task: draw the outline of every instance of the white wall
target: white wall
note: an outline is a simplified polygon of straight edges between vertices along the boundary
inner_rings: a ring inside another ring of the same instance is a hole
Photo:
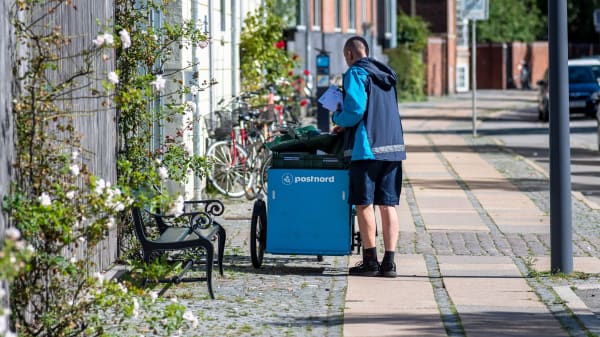
[[[217,103],[223,99],[227,101],[233,96],[239,94],[239,37],[246,14],[261,5],[264,0],[179,0],[171,10],[171,20],[192,20],[194,1],[197,6],[197,15],[200,19],[198,24],[201,30],[206,28],[211,39],[208,47],[196,49],[199,64],[197,68],[200,82],[215,79],[218,83],[199,93],[198,98],[182,97],[182,102],[191,99],[197,103],[198,112],[202,115],[210,116],[211,111],[215,111],[219,108]],[[185,68],[193,63],[193,48],[181,50],[180,56],[165,66],[165,72],[169,74],[169,70]],[[184,186],[177,187],[187,198],[198,197],[200,185],[204,186],[206,182],[199,182],[190,177],[189,182]],[[183,126],[186,120],[191,120],[194,116],[190,113],[165,128],[165,133],[169,135],[174,133],[176,129]],[[200,128],[199,154],[203,155],[206,150],[206,129]],[[180,73],[179,78],[183,80],[190,79],[194,69],[190,68]],[[193,132],[189,132],[184,136],[188,142],[193,143]],[[223,16],[225,20],[223,27],[222,22]],[[224,9],[220,8],[223,3]],[[200,122],[200,126],[205,124]]]

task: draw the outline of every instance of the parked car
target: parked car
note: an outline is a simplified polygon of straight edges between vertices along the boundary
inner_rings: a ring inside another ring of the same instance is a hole
[[[568,61],[569,95],[569,110],[570,114],[577,113],[582,113],[595,118],[596,114],[596,106],[600,97],[600,59],[590,58],[584,59],[574,59]],[[538,88],[538,119],[544,121],[549,121],[549,113],[548,70],[546,70],[543,79],[537,82]]]

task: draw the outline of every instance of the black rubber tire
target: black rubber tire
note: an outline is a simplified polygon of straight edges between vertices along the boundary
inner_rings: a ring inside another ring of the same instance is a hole
[[[263,260],[266,243],[267,220],[266,209],[266,205],[263,200],[256,200],[254,204],[251,221],[250,242],[250,252],[252,264],[255,268],[260,268]]]

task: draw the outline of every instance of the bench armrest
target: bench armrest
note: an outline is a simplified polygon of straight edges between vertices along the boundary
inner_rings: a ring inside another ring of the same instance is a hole
[[[224,211],[224,207],[223,203],[219,200],[215,199],[206,199],[202,200],[192,200],[184,201],[184,212],[192,212],[197,210],[203,208],[204,212],[205,212],[213,216],[218,216],[222,215]]]
[[[161,233],[170,227],[186,227],[193,231],[197,229],[205,229],[210,228],[213,223],[213,216],[207,212],[203,211],[191,211],[183,213],[177,216],[155,213],[148,210],[144,211],[153,217],[157,224]]]

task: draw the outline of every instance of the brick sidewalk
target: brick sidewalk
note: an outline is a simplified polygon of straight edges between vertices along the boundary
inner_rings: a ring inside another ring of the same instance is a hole
[[[570,303],[554,295],[557,287],[580,284],[583,280],[566,277],[558,280],[543,273],[549,269],[550,236],[549,215],[543,199],[548,197],[548,191],[530,191],[520,184],[520,175],[529,175],[528,179],[547,180],[541,174],[513,153],[505,151],[489,138],[474,139],[463,131],[470,128],[470,104],[465,98],[443,98],[422,104],[413,104],[401,109],[406,137],[408,157],[404,163],[405,181],[403,200],[398,210],[402,225],[397,260],[400,277],[393,280],[349,277],[344,316],[344,336],[557,336],[578,335],[594,328],[579,323],[582,318],[564,314]],[[482,112],[517,108],[521,105],[533,104],[531,92],[483,92]],[[584,251],[575,243],[575,270],[587,274],[586,283],[596,284],[600,267],[597,252]],[[598,217],[598,212],[575,200],[577,204],[574,240],[579,240],[578,223],[585,224]],[[349,264],[359,260],[359,256],[351,256]]]

